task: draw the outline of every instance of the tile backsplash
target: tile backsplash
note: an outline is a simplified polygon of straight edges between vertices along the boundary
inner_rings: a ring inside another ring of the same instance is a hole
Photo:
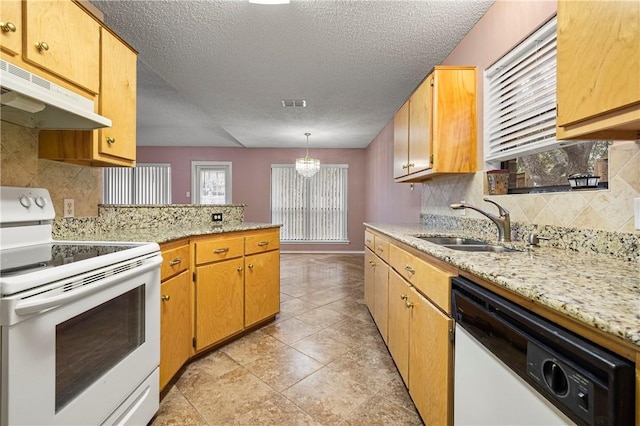
[[[70,198],[75,200],[75,217],[98,216],[98,205],[102,200],[102,169],[85,167],[53,161],[38,158],[38,147],[37,130],[27,128],[4,122],[0,122],[0,185],[5,186],[36,187],[43,187],[48,189],[52,198],[57,217],[62,217],[64,198]]]
[[[543,226],[548,225],[560,227],[620,232],[625,233],[640,233],[634,227],[633,199],[640,196],[640,141],[634,142],[616,142],[610,147],[609,158],[609,190],[537,194],[495,195],[490,197],[510,211],[512,221]],[[460,216],[464,210],[451,210],[449,204],[462,201],[492,212],[496,211],[495,207],[483,201],[484,172],[479,172],[472,175],[461,175],[436,179],[422,183],[421,215]],[[466,209],[466,217],[485,219],[479,213]]]

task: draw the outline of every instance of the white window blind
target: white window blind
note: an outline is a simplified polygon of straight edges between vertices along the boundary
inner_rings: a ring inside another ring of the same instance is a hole
[[[135,168],[116,167],[103,169],[103,202],[106,204],[132,204],[136,205],[147,204],[171,204],[171,168],[170,164],[138,164]]]
[[[485,74],[485,161],[502,161],[553,149],[561,145],[555,138],[556,122],[556,19],[555,17],[539,29],[488,69]]]
[[[318,173],[311,178],[305,179],[296,172],[294,165],[272,165],[271,190],[271,215],[272,223],[284,224],[281,230],[281,240],[292,242],[348,242],[347,228],[348,208],[347,188],[348,172],[348,165],[322,165]]]

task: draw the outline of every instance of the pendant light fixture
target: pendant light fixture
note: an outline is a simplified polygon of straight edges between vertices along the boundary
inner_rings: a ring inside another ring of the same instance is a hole
[[[306,157],[296,159],[295,167],[297,172],[305,178],[309,178],[315,175],[319,171],[320,165],[320,161],[317,159],[310,158],[308,154],[308,142],[310,133],[304,133],[307,139],[306,144]]]

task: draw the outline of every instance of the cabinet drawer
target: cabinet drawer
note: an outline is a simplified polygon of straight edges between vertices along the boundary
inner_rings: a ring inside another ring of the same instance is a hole
[[[388,263],[389,261],[389,240],[386,238],[379,235],[374,235],[374,249],[372,249],[375,253],[375,254]]]
[[[274,231],[262,232],[258,234],[252,235],[245,237],[245,254],[248,255],[278,249],[280,240],[279,235],[279,229]]]
[[[374,243],[374,238],[375,238],[373,233],[367,230],[365,232],[365,246],[374,251],[375,248]]]
[[[406,280],[437,305],[445,312],[450,313],[450,298],[451,284],[450,279],[452,274],[442,270],[390,243],[389,248],[390,253],[389,257],[391,266]]]
[[[207,241],[200,241],[195,243],[195,260],[197,265],[229,259],[237,257],[243,256],[244,252],[244,237],[237,237],[233,238],[224,238]]]
[[[185,245],[170,250],[162,251],[163,261],[161,267],[161,279],[162,281],[189,268],[189,245]]]

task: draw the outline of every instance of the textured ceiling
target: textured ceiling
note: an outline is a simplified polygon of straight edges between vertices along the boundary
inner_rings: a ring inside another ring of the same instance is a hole
[[[299,147],[305,144],[304,132],[310,132],[310,148],[358,148],[367,146],[433,66],[440,63],[486,11],[493,1],[443,0],[404,1],[369,1],[291,0],[291,4],[270,6],[251,4],[246,1],[158,1],[95,0],[94,4],[105,13],[105,22],[139,52],[138,71],[138,146],[206,146]],[[281,99],[305,99],[307,108],[284,108]]]

